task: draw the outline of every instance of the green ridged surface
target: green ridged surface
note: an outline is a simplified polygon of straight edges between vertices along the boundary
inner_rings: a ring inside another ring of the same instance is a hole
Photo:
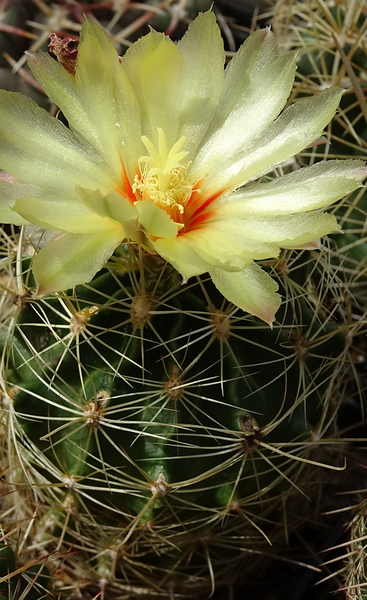
[[[273,529],[271,514],[278,511],[287,496],[307,484],[302,479],[304,461],[317,459],[315,448],[336,408],[329,395],[335,372],[342,365],[345,348],[344,334],[337,324],[315,310],[311,295],[296,295],[283,306],[273,329],[228,304],[205,276],[182,285],[176,272],[155,256],[139,256],[125,247],[114,260],[114,270],[102,272],[89,286],[79,286],[74,293],[39,299],[25,298],[12,338],[8,335],[8,386],[13,399],[19,448],[26,452],[34,480],[34,493],[41,498],[44,507],[58,505],[52,535],[61,535],[72,544],[73,531],[81,531],[88,541],[80,551],[91,554],[90,563],[96,565],[96,573],[105,572],[106,550],[95,557],[88,544],[96,535],[101,545],[140,562],[135,571],[148,570],[147,580],[163,591],[176,582],[188,596],[197,590],[210,589],[213,569],[217,583],[241,558],[242,554],[262,547]],[[293,284],[310,277],[309,253],[293,265]],[[123,563],[114,562],[115,577],[137,584],[136,573],[125,576]],[[223,547],[229,562],[223,565]]]

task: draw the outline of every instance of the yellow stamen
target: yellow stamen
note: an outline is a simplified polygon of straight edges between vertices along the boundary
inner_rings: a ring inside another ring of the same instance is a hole
[[[138,192],[143,200],[149,200],[154,202],[160,207],[169,212],[176,208],[180,214],[184,214],[184,207],[192,192],[192,184],[187,173],[187,165],[180,164],[182,160],[188,153],[181,149],[186,140],[183,136],[168,150],[166,137],[163,130],[158,127],[158,150],[154,145],[146,136],[142,136],[142,140],[149,153],[149,156],[140,156],[139,163],[145,163],[140,176],[136,175],[132,188],[134,193]]]

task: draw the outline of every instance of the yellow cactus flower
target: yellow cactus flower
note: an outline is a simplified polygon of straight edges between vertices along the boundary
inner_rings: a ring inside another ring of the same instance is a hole
[[[255,181],[315,141],[335,113],[343,90],[332,86],[315,97],[302,99],[282,112],[292,87],[296,67],[294,53],[279,55],[274,36],[268,28],[252,33],[224,70],[224,52],[220,31],[212,11],[199,15],[178,44],[154,30],[133,44],[121,60],[107,34],[91,20],[83,25],[77,56],[68,70],[43,51],[27,56],[34,76],[68,121],[68,127],[21,94],[0,91],[0,167],[10,174],[0,184],[0,215],[2,222],[37,225],[51,231],[47,243],[32,260],[39,294],[66,289],[88,281],[101,269],[119,244],[128,239],[142,244],[148,251],[159,254],[176,268],[184,279],[208,272],[227,300],[271,324],[280,302],[275,281],[253,261],[278,257],[281,248],[315,247],[314,240],[339,228],[334,217],[319,210],[357,188],[367,172],[361,161],[326,161],[265,182]]]

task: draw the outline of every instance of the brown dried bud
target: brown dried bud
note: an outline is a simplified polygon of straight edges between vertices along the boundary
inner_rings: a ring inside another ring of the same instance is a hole
[[[50,38],[49,49],[57,58],[58,61],[66,71],[75,76],[75,69],[76,61],[78,50],[70,48],[69,45],[76,40],[70,37],[61,38],[55,33],[51,33],[49,37]]]

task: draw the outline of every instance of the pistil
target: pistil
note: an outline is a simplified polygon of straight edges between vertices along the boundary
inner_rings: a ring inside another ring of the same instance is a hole
[[[162,129],[158,128],[158,150],[154,145],[145,135],[141,138],[150,155],[139,157],[139,164],[145,163],[140,175],[136,175],[132,188],[135,195],[139,194],[139,200],[154,201],[159,207],[163,209],[175,220],[174,216],[183,215],[185,210],[185,205],[191,196],[193,187],[187,172],[188,165],[182,165],[181,162],[188,152],[181,150],[186,138],[182,137],[168,150],[166,137]]]

